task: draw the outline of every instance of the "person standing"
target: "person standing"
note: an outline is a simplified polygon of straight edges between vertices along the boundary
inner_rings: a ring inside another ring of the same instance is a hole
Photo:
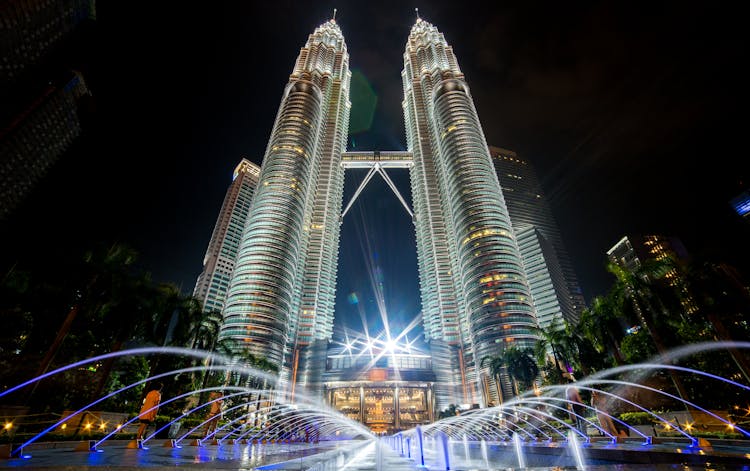
[[[587,431],[585,422],[583,416],[585,412],[585,407],[578,390],[573,384],[575,380],[570,374],[569,380],[569,384],[566,390],[567,407],[570,413],[570,417],[573,423],[578,430],[585,435]]]
[[[218,391],[213,391],[209,397],[209,402],[211,402],[204,438],[208,437],[216,428],[221,415],[223,400],[223,394]]]
[[[618,429],[611,417],[607,412],[606,403],[606,398],[595,390],[591,390],[591,406],[595,409],[598,421],[599,421],[600,425],[605,432],[616,437],[624,437],[628,435]]]
[[[163,383],[156,383],[144,398],[142,407],[138,416],[140,424],[136,437],[138,441],[142,440],[147,427],[155,420],[161,399],[161,391],[163,387]]]

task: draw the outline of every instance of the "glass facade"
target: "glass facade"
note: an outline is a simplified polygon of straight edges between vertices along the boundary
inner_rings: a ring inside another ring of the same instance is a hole
[[[203,269],[197,280],[193,296],[200,300],[205,312],[216,311],[222,311],[244,228],[248,215],[253,195],[258,183],[260,167],[246,159],[242,160],[234,170],[233,180],[228,189],[203,262]]]
[[[553,329],[558,330],[563,329],[562,319],[573,321],[563,313],[569,312],[570,304],[567,294],[567,288],[564,276],[552,245],[535,226],[527,226],[517,232],[519,247],[524,263],[525,270],[533,300],[539,326],[545,330]]]
[[[435,416],[435,405],[433,393],[435,380],[430,354],[394,354],[375,351],[372,355],[368,354],[346,353],[339,349],[332,349],[327,358],[324,377],[325,399],[331,407],[352,419],[363,423],[376,433],[388,434],[432,422]]]
[[[341,154],[345,147],[349,116],[349,59],[341,29],[333,19],[316,28],[301,50],[284,92],[263,161],[258,185],[240,244],[223,314],[225,320],[219,337],[232,340],[237,353],[244,351],[264,357],[281,368],[282,385],[290,380],[292,392],[297,380],[303,383],[316,382],[310,375],[317,355],[305,353],[305,348],[316,342],[326,342],[332,332],[343,171],[340,165]]]
[[[19,206],[33,188],[47,173],[57,160],[81,133],[81,124],[79,118],[79,102],[89,91],[81,74],[76,72],[65,82],[59,86],[49,85],[35,101],[14,118],[8,127],[0,131],[0,221],[6,217]]]
[[[516,152],[498,147],[490,146],[489,148],[496,173],[500,182],[514,231],[520,239],[522,233],[526,234],[527,244],[521,244],[521,255],[527,270],[533,270],[534,274],[528,274],[531,291],[538,313],[540,325],[545,328],[551,325],[561,328],[561,318],[572,324],[576,324],[585,305],[584,299],[573,267],[547,200],[533,166],[525,159],[518,156]],[[558,305],[554,307],[547,302],[543,308],[536,302],[536,298],[549,298],[549,289],[554,289]],[[539,256],[544,258],[545,267],[539,267]],[[540,243],[546,244],[543,252]],[[535,235],[529,231],[537,231]],[[540,281],[540,276],[546,280]],[[532,282],[532,276],[536,281]]]
[[[408,147],[415,157],[411,177],[416,225],[418,257],[425,332],[428,339],[445,344],[434,351],[437,361],[452,368],[438,370],[437,400],[442,408],[451,403],[497,403],[500,395],[508,397],[510,393],[497,387],[480,367],[482,359],[498,354],[505,345],[529,346],[536,341],[536,321],[518,248],[500,187],[470,91],[451,47],[436,27],[419,18],[412,28],[406,46],[402,76],[404,95],[403,105]],[[439,355],[458,356],[457,360],[436,357]]]

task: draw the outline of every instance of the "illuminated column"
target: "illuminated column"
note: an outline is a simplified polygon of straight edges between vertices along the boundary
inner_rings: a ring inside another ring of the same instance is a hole
[[[246,352],[265,358],[281,367],[282,377],[289,376],[291,352],[301,343],[331,334],[332,308],[319,310],[315,301],[305,298],[305,273],[311,273],[327,286],[335,282],[336,260],[321,262],[329,253],[319,250],[320,240],[338,240],[338,216],[341,204],[340,189],[336,190],[337,169],[348,125],[348,86],[349,82],[348,55],[341,30],[333,19],[315,29],[300,52],[282,98],[263,161],[259,182],[242,239],[225,306],[221,339],[232,339],[236,353]],[[328,231],[319,236],[310,233],[323,226]],[[300,318],[300,309],[307,311],[311,303],[315,308]],[[327,210],[334,212],[336,224],[330,220]],[[320,302],[327,307],[327,298],[323,295]]]
[[[482,359],[500,353],[503,345],[532,346],[536,339],[534,313],[518,250],[503,197],[470,92],[452,49],[438,29],[419,18],[409,34],[404,57],[404,109],[409,149],[413,152],[415,164],[412,187],[415,208],[425,331],[431,337],[453,345],[463,344],[466,348],[465,380],[472,385],[472,396],[478,397],[480,384],[479,365]],[[438,381],[436,393],[440,408],[446,407],[444,390]],[[451,298],[450,284],[456,297]]]
[[[468,331],[462,331],[461,325],[463,294],[455,276],[458,268],[455,264],[455,238],[450,221],[447,221],[438,181],[438,152],[433,119],[429,108],[433,83],[426,74],[425,46],[415,34],[418,26],[422,24],[421,19],[413,29],[406,46],[402,76],[404,95],[403,105],[408,149],[412,152],[414,164],[410,172],[413,205],[414,210],[423,322],[425,336],[432,346],[437,383],[436,392],[442,405],[467,402],[460,388],[464,378],[457,379],[453,365],[457,364],[458,347],[468,341]]]

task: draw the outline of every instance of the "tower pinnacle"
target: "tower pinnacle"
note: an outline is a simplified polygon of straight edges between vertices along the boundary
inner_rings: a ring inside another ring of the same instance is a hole
[[[336,18],[337,9],[335,7],[333,10],[333,15],[331,21],[335,22]]]

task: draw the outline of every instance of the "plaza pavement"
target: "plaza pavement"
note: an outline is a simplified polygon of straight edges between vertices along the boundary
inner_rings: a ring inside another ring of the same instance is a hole
[[[80,442],[65,442],[24,450],[24,454],[32,457],[0,460],[0,469],[50,470],[59,471],[86,470],[98,471],[147,469],[151,471],[209,470],[306,469],[318,465],[318,469],[339,469],[338,467],[321,468],[320,464],[329,461],[333,463],[349,463],[346,468],[353,471],[371,469],[367,456],[372,454],[374,466],[374,447],[365,442],[342,441],[338,442],[324,442],[314,445],[303,443],[245,444],[232,445],[228,444],[199,446],[185,445],[181,448],[163,447],[164,439],[147,443],[148,449],[127,448],[128,441],[115,440],[105,443],[98,452],[74,451],[74,447]],[[413,463],[384,448],[384,455],[388,456],[388,471],[413,470]],[[358,466],[357,461],[362,462],[364,467]]]

